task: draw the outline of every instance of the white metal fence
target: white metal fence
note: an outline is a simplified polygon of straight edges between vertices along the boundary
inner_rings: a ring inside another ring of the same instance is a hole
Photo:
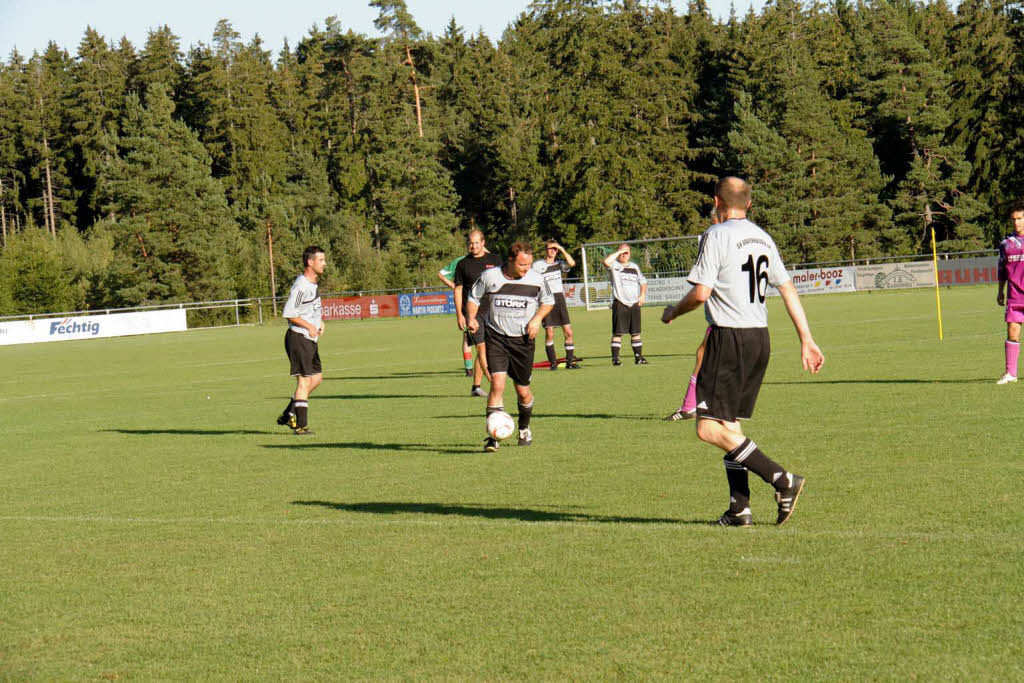
[[[0,316],[0,323],[19,321],[29,321],[47,318],[66,318],[111,315],[111,314],[180,309],[186,312],[187,325],[189,329],[227,327],[247,325],[261,325],[279,317],[286,297],[256,297],[211,301],[189,302],[129,307],[6,316]],[[793,265],[790,270],[825,268],[844,266],[867,266],[926,261],[931,259],[930,253],[834,262],[802,263]],[[361,296],[414,294],[440,291],[442,287],[405,289],[353,291],[323,294],[323,298]],[[991,258],[997,254],[995,250],[939,254],[941,271],[943,261],[962,260],[964,264],[974,265],[970,259]],[[655,271],[649,274],[652,279],[678,277],[684,276],[686,271],[671,270],[672,272]],[[580,282],[583,278],[567,278],[567,286]],[[974,284],[975,281],[958,281],[953,284]]]

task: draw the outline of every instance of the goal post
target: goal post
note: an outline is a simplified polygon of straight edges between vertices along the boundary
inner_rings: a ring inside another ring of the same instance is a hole
[[[609,308],[611,300],[611,288],[608,272],[603,263],[605,258],[616,251],[619,245],[624,243],[631,246],[631,258],[640,268],[648,280],[664,278],[680,278],[685,276],[693,266],[697,257],[700,235],[687,235],[685,236],[588,243],[582,244],[583,300],[588,311]]]

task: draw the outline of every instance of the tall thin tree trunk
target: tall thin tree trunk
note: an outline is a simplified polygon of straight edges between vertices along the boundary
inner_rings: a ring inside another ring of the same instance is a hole
[[[6,247],[7,239],[7,223],[4,199],[4,194],[5,190],[2,177],[0,180],[0,227],[2,230],[3,246]]]
[[[269,259],[270,271],[270,276],[271,294],[273,309],[273,314],[276,319],[277,314],[276,297],[276,289],[274,263],[273,245],[271,222],[268,218],[267,225],[267,235]]]
[[[405,64],[411,67],[410,77],[412,82],[415,100],[415,104],[418,128],[418,137],[423,138],[423,132],[420,93],[418,84],[416,78],[416,70],[412,59],[410,47],[405,44],[405,49],[407,57]]]
[[[48,141],[44,136],[43,141],[46,158],[45,164],[46,178],[48,215],[48,221],[51,234],[56,239],[56,232],[54,202],[49,155]]]

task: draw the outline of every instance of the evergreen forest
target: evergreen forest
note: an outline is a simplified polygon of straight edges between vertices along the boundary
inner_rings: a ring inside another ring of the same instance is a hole
[[[755,187],[751,217],[774,236],[788,265],[929,252],[932,229],[942,252],[992,249],[1006,230],[1005,208],[1024,194],[1024,2],[996,0],[833,0],[829,3],[771,0],[763,10],[715,20],[702,0],[675,8],[660,0],[537,0],[497,37],[464,32],[454,17],[440,36],[422,31],[403,0],[372,0],[379,36],[360,34],[332,16],[274,55],[256,37],[245,42],[227,18],[213,26],[211,42],[184,47],[170,26],[152,30],[141,47],[86,29],[74,55],[53,43],[26,56],[14,50],[0,66],[0,315],[265,296],[286,294],[306,244],[323,245],[330,261],[324,287],[330,291],[438,286],[437,269],[464,250],[466,231],[480,227],[493,251],[519,240],[557,239],[573,251],[585,242],[696,234],[707,228],[712,184],[722,174],[740,174]]]

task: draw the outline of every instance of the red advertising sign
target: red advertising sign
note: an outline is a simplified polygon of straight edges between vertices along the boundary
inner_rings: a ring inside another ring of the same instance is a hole
[[[372,318],[395,317],[399,315],[398,297],[394,295],[375,295],[373,296],[328,298],[322,300],[322,316],[324,320],[359,319]]]
[[[997,257],[988,257],[986,258],[952,259],[938,262],[938,279],[940,285],[985,284],[994,284],[998,282]]]

